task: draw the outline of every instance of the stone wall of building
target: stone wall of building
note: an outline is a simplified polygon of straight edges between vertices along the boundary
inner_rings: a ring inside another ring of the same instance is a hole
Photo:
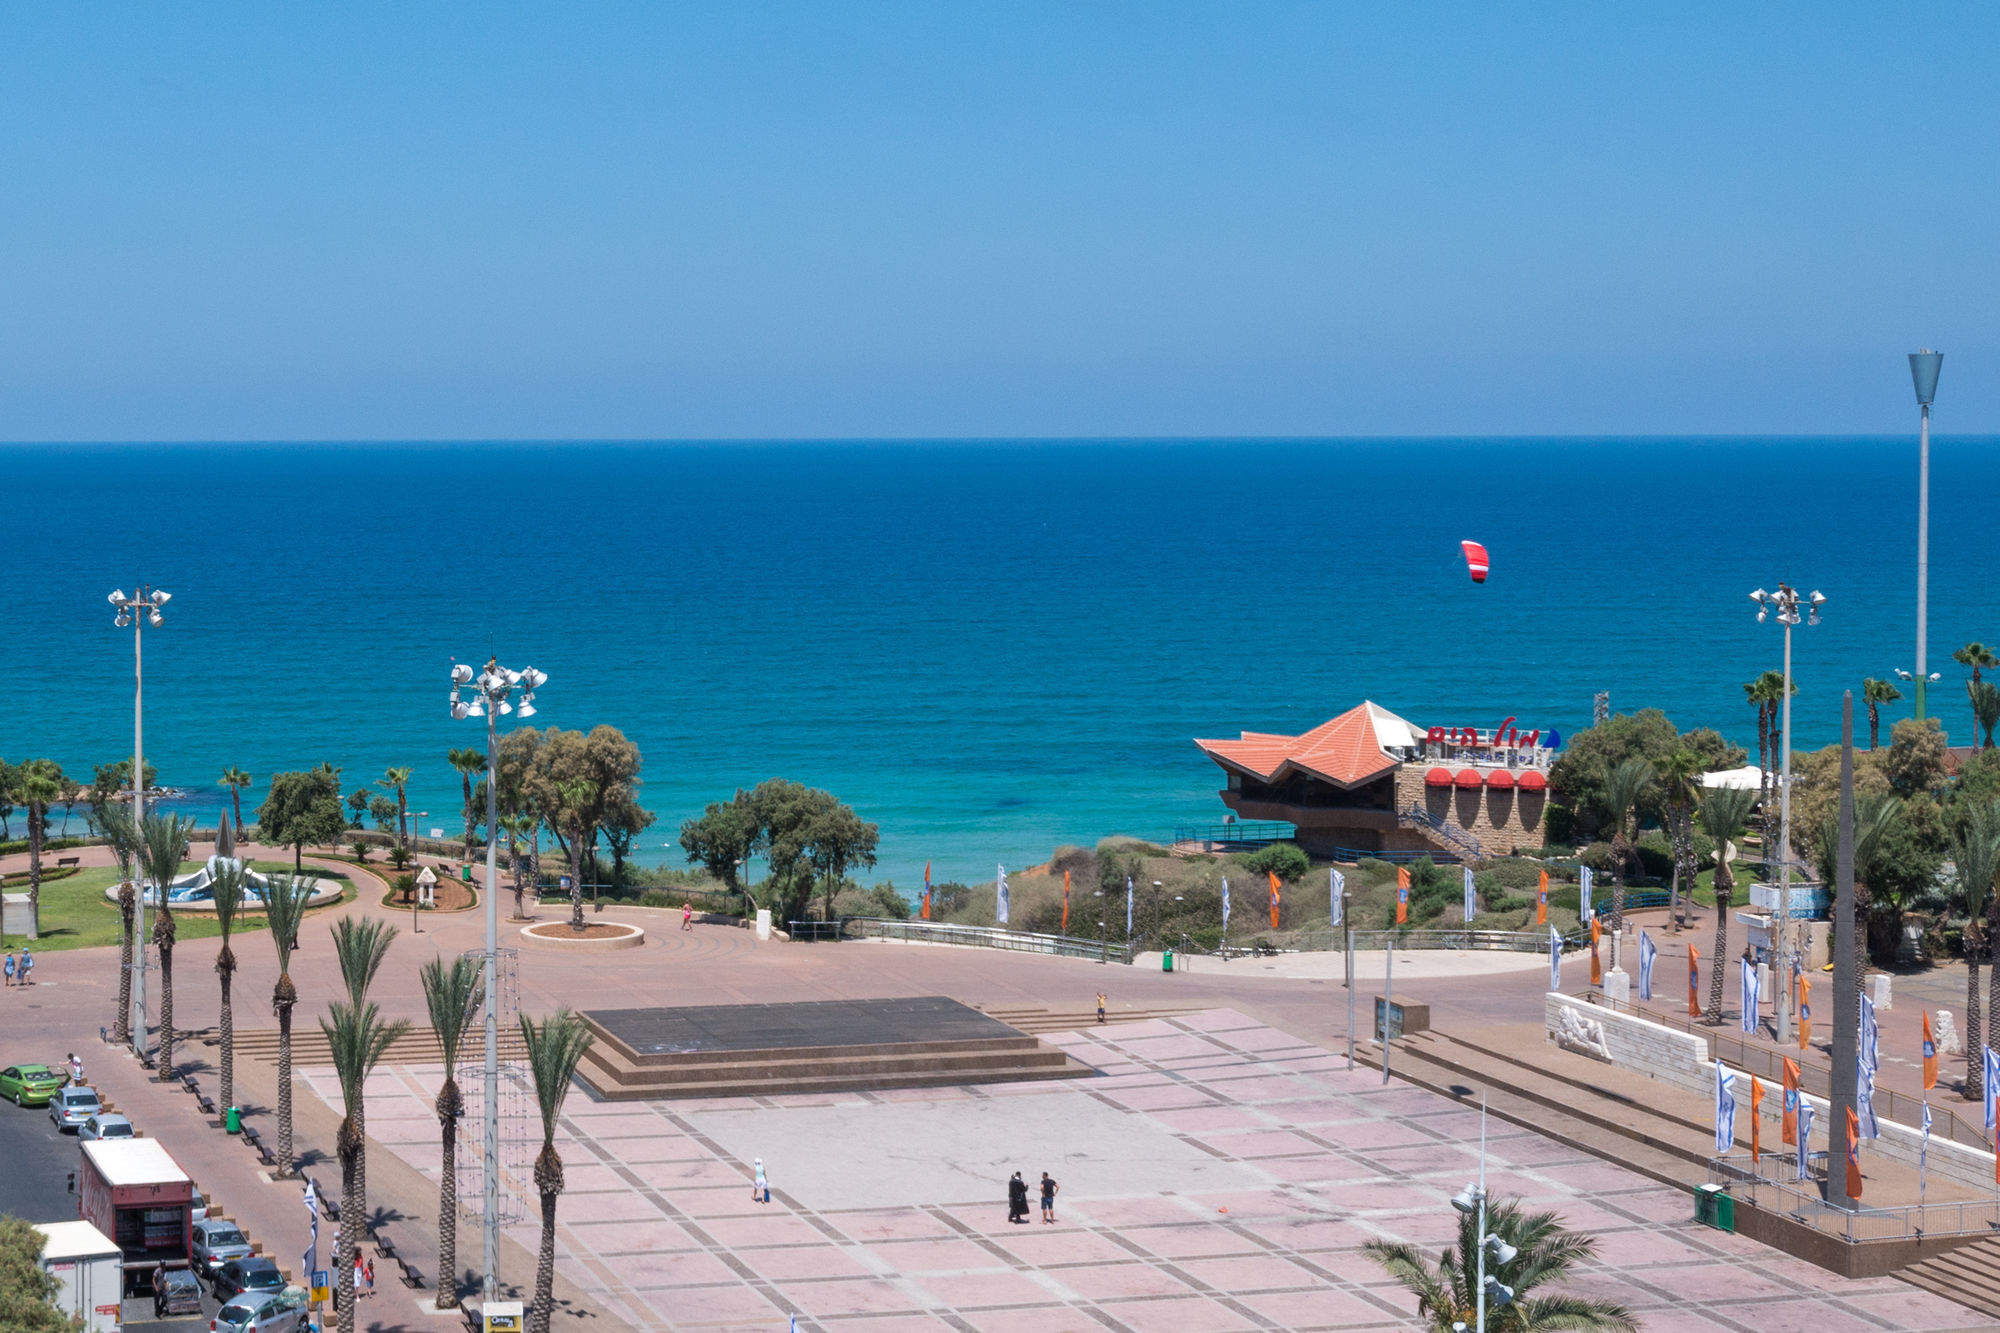
[[[1424,776],[1431,764],[1412,763],[1403,765],[1396,774],[1396,803],[1399,813],[1415,806],[1471,832],[1486,856],[1508,855],[1518,849],[1535,849],[1545,844],[1541,824],[1547,801],[1547,791],[1441,788],[1425,786]],[[1449,845],[1420,829],[1403,828],[1398,832],[1408,837],[1410,848],[1437,847],[1449,849]]]

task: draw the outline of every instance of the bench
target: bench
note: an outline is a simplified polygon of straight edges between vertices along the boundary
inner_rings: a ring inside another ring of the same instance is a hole
[[[197,1093],[197,1102],[204,1115],[213,1118],[217,1116],[217,1109],[212,1099],[202,1094]]]
[[[369,1234],[380,1256],[385,1258],[394,1260],[398,1258],[396,1250],[388,1232],[384,1229],[376,1228],[369,1228]]]
[[[58,858],[56,865],[58,869],[70,867],[80,867],[81,863],[81,856],[70,856]]]
[[[420,1272],[405,1260],[398,1258],[396,1261],[401,1271],[401,1280],[406,1287],[413,1289],[421,1289],[426,1285]]]
[[[199,1085],[192,1074],[184,1074],[181,1079],[184,1090],[191,1094],[199,1096]]]

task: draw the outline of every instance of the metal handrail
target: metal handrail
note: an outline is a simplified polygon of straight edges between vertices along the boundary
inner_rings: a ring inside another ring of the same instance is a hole
[[[791,923],[793,940],[834,941],[851,938],[877,938],[945,945],[980,947],[1080,958],[1088,961],[1130,963],[1133,953],[1126,944],[1084,938],[1012,931],[1002,927],[989,927],[881,918],[843,917],[831,922],[800,921]]]
[[[1753,1164],[1745,1153],[1709,1158],[1708,1183],[1725,1186],[1755,1207],[1764,1207],[1760,1195],[1776,1195],[1778,1212],[1850,1244],[1941,1236],[1986,1234],[2000,1229],[2000,1201],[1990,1199],[1846,1209],[1829,1204],[1824,1197],[1828,1153],[1810,1152],[1807,1183],[1796,1181],[1797,1152],[1763,1152],[1764,1162],[1779,1169],[1779,1176],[1764,1175],[1764,1165]]]
[[[1782,1084],[1784,1050],[1744,1042],[1741,1033],[1707,1026],[1684,1014],[1642,1009],[1635,1000],[1621,1006],[1596,987],[1578,993],[1580,999],[1703,1039],[1709,1044],[1709,1057],[1775,1084]],[[1990,1150],[1992,1144],[1983,1129],[1960,1118],[1949,1106],[1931,1102],[1932,1135],[1974,1149]],[[1876,1115],[1911,1129],[1920,1129],[1924,1099],[1878,1085],[1873,1096]],[[1794,1055],[1790,1058],[1799,1065],[1801,1090],[1819,1097],[1830,1098],[1831,1066]]]
[[[1475,834],[1454,822],[1432,814],[1420,804],[1413,803],[1405,810],[1399,812],[1398,822],[1406,826],[1424,827],[1437,834],[1477,859],[1482,857],[1481,846]]]
[[[1549,942],[1548,933],[1528,931],[1491,931],[1460,929],[1415,929],[1411,930],[1359,930],[1352,932],[1357,951],[1380,948],[1392,940],[1397,949],[1432,950],[1546,952]],[[1561,936],[1565,952],[1587,946],[1587,932],[1575,931]]]
[[[1428,858],[1438,865],[1456,865],[1462,862],[1462,853],[1443,849],[1407,850],[1395,851],[1346,848],[1337,846],[1331,849],[1332,859],[1338,862],[1357,863],[1366,860],[1375,860],[1393,864],[1409,864],[1421,859]]]
[[[1285,821],[1234,821],[1209,825],[1175,826],[1171,843],[1195,842],[1212,843],[1268,843],[1292,840],[1296,835],[1296,825]]]

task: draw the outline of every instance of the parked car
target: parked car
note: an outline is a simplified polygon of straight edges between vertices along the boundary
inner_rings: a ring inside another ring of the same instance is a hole
[[[18,1106],[45,1105],[66,1080],[45,1065],[37,1064],[21,1064],[0,1069],[0,1098],[11,1099]]]
[[[243,1234],[233,1223],[218,1218],[194,1221],[192,1228],[191,1262],[200,1273],[211,1278],[219,1267],[230,1260],[252,1257],[252,1248]]]
[[[259,1257],[242,1257],[228,1260],[215,1271],[211,1283],[213,1293],[219,1301],[229,1301],[247,1292],[280,1292],[286,1287],[284,1277],[271,1259]]]
[[[202,1311],[202,1298],[198,1279],[190,1269],[160,1267],[155,1270],[153,1284],[155,1319],[186,1314],[199,1315]]]
[[[209,1209],[205,1197],[198,1187],[191,1190],[189,1212],[190,1222],[197,1222],[207,1218],[209,1214]]]
[[[66,1086],[52,1095],[49,1101],[50,1117],[59,1130],[78,1130],[90,1117],[102,1111],[102,1103],[94,1089],[82,1086]]]
[[[136,1137],[136,1132],[130,1120],[121,1114],[101,1112],[89,1116],[78,1131],[80,1140],[98,1140]]]
[[[296,1287],[288,1287],[279,1292],[259,1291],[246,1293],[224,1304],[211,1321],[211,1333],[301,1333],[308,1328],[309,1309],[306,1291]]]

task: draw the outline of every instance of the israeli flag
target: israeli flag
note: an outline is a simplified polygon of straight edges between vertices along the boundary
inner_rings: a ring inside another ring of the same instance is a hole
[[[1586,924],[1592,919],[1592,894],[1594,879],[1593,872],[1587,865],[1580,869],[1580,900],[1582,921]]]
[[[1859,1137],[1863,1139],[1879,1139],[1879,1129],[1873,1106],[1874,1078],[1875,1071],[1862,1062],[1858,1061],[1856,1093],[1856,1112]]]
[[[1473,870],[1469,865],[1463,868],[1463,894],[1464,898],[1463,909],[1464,920],[1469,923],[1473,920],[1476,912],[1476,894]]]
[[[1873,1001],[1864,993],[1860,1000],[1860,1041],[1859,1054],[1861,1066],[1871,1074],[1879,1068],[1879,1031]]]
[[[1653,969],[1657,954],[1657,949],[1646,932],[1641,931],[1639,954],[1639,991],[1640,999],[1650,1001],[1652,997],[1652,983]]]
[[[1747,959],[1740,961],[1741,1017],[1741,1029],[1746,1033],[1754,1033],[1758,1027],[1760,990],[1756,965]]]
[[[1920,1174],[1927,1170],[1927,1158],[1928,1144],[1931,1133],[1932,1117],[1927,1101],[1922,1104],[1920,1155]]]
[[[1231,909],[1231,898],[1228,882],[1225,876],[1221,883],[1221,909],[1222,929],[1226,935],[1228,927]]]
[[[1129,938],[1133,931],[1134,919],[1134,890],[1132,878],[1128,874],[1127,881],[1127,911],[1126,932]]]
[[[1330,870],[1331,925],[1335,928],[1339,928],[1343,925],[1344,913],[1344,874],[1337,870]]]
[[[1736,1104],[1733,1092],[1735,1076],[1718,1060],[1716,1066],[1715,1122],[1715,1142],[1717,1155],[1725,1155],[1734,1147],[1734,1123]]]
[[[1549,990],[1561,991],[1560,970],[1562,940],[1560,936],[1552,924],[1550,930],[1550,981]]]
[[[1990,1132],[1996,1128],[1996,1084],[2000,1084],[2000,1056],[1992,1047],[1986,1047],[1983,1054],[1984,1089],[1983,1096],[1985,1129]]]
[[[1797,1179],[1803,1181],[1810,1178],[1810,1138],[1814,1115],[1813,1105],[1802,1096],[1799,1101],[1797,1124]]]
[[[996,922],[1001,925],[1009,924],[1009,888],[1004,865],[1000,865],[998,871],[996,906]]]
[[[308,1210],[309,1226],[309,1243],[304,1256],[304,1271],[309,1284],[316,1267],[316,1256],[318,1233],[318,1200],[315,1183],[308,1177],[304,1193],[304,1203]]]

